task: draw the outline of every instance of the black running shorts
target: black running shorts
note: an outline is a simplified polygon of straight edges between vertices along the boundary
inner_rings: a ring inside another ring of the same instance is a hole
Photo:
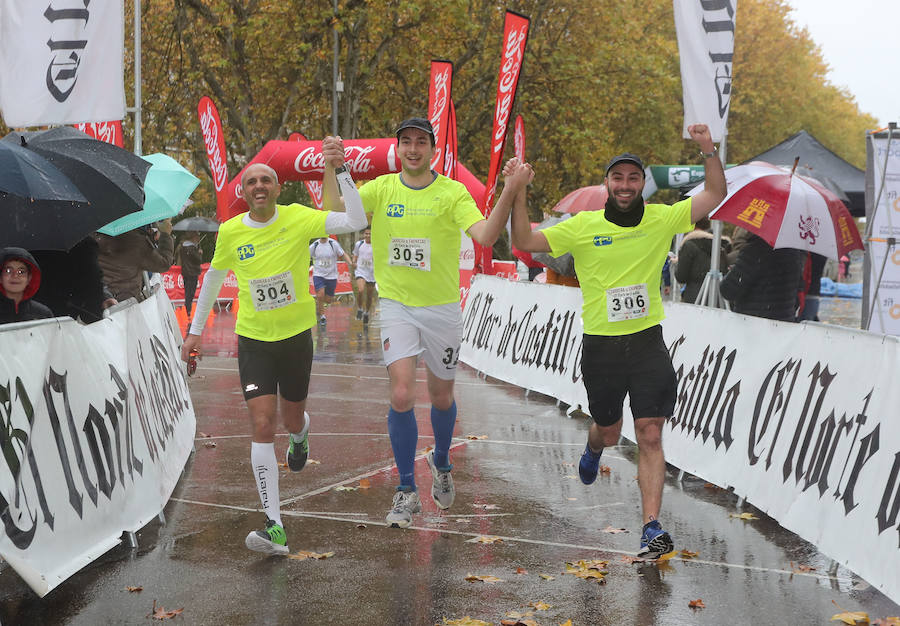
[[[616,336],[583,335],[582,375],[589,402],[589,412],[599,426],[611,426],[622,418],[624,397],[629,394],[633,418],[652,417],[669,417],[673,414],[676,398],[676,377],[668,351],[663,339],[661,326],[657,325],[630,335]]]
[[[298,402],[307,399],[313,354],[312,330],[308,329],[302,333],[283,340],[271,342],[257,340],[238,336],[238,361],[241,384],[245,400],[265,395],[275,395],[277,391],[286,401]]]

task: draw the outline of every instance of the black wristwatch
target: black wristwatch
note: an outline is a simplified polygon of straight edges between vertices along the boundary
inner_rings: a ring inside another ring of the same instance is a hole
[[[342,165],[336,168],[335,169],[335,175],[343,173],[347,171],[346,165],[342,164]]]

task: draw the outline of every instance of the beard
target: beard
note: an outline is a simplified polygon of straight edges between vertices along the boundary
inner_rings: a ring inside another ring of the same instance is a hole
[[[622,209],[611,194],[606,201],[605,210],[605,217],[611,222],[617,225],[625,227],[632,227],[638,225],[643,217],[644,209],[644,201],[641,195],[637,195],[627,206]]]

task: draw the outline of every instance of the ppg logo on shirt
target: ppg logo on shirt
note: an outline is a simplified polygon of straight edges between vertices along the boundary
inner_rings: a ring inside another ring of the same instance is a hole
[[[240,260],[245,260],[255,256],[255,250],[253,244],[247,244],[237,247],[237,254]]]
[[[611,236],[594,236],[593,240],[593,244],[598,247],[612,244],[613,241]]]
[[[386,213],[387,217],[403,217],[405,210],[405,206],[401,204],[391,204],[387,206]]]

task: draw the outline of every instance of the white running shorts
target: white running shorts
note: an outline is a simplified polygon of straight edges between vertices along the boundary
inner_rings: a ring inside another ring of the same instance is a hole
[[[386,366],[402,358],[424,354],[424,361],[429,370],[437,377],[446,380],[454,380],[462,333],[462,321],[461,308],[458,302],[439,305],[420,307],[407,306],[395,300],[381,299],[380,328],[384,360]]]

